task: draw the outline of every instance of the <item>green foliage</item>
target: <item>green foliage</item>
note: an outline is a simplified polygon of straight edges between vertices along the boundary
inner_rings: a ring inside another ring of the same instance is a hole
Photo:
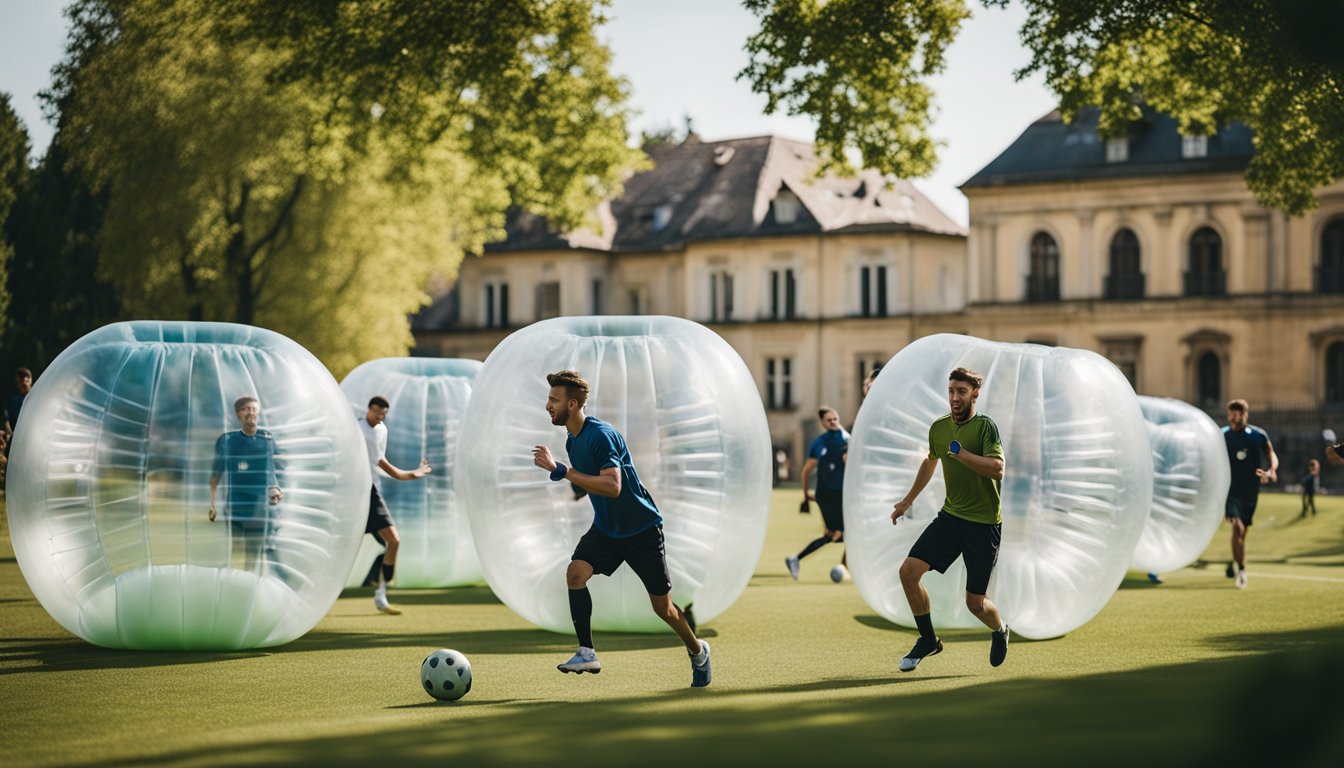
[[[28,170],[30,143],[22,121],[12,107],[10,95],[0,91],[0,318],[4,315],[8,307],[7,274],[13,251],[8,221],[13,207],[26,181]]]

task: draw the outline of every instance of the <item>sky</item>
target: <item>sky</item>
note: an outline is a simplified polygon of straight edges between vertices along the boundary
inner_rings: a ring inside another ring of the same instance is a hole
[[[630,133],[670,126],[680,128],[689,114],[694,131],[707,141],[769,134],[811,141],[815,124],[806,118],[764,114],[765,98],[751,92],[748,82],[735,79],[747,63],[744,42],[756,30],[756,18],[734,0],[681,0],[671,3],[648,0],[613,0],[609,9],[610,21],[601,34],[614,53],[613,70],[629,80],[635,116]],[[966,224],[966,201],[956,187],[989,162],[1021,134],[1031,122],[1052,110],[1056,102],[1038,75],[1018,83],[1012,74],[1030,59],[1017,34],[1025,13],[1017,3],[1005,10],[983,8],[974,0],[967,0],[973,14],[947,52],[947,69],[933,80],[936,114],[931,133],[942,142],[939,165],[930,177],[915,183],[956,221]],[[66,25],[60,0],[0,0],[0,90],[9,93],[16,111],[24,121],[37,155],[45,150],[54,129],[43,119],[37,93],[49,85],[51,69],[62,57]]]

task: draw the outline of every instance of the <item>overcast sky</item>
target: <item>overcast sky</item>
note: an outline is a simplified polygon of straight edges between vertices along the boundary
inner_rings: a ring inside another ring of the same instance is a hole
[[[815,125],[808,119],[763,115],[765,101],[735,76],[748,63],[743,44],[756,27],[756,18],[732,0],[680,0],[676,4],[643,0],[613,0],[603,37],[615,52],[614,69],[631,82],[633,106],[640,112],[630,127],[635,136],[642,129],[681,125],[689,114],[695,131],[707,140],[772,134],[811,141]],[[937,111],[933,135],[944,143],[936,172],[917,184],[954,219],[966,223],[966,202],[956,187],[989,162],[1037,118],[1051,110],[1055,102],[1037,77],[1017,83],[1011,73],[1029,60],[1016,35],[1024,14],[1017,5],[1006,11],[985,8],[970,0],[973,14],[948,52],[946,72],[934,81]],[[65,27],[60,0],[0,0],[0,90],[9,92],[39,155],[51,139],[52,127],[43,120],[36,94],[49,84],[51,67],[62,57]]]

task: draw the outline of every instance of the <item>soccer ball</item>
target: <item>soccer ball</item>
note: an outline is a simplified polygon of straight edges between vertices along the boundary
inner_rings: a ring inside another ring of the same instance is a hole
[[[830,572],[830,577],[833,582],[837,583],[841,583],[847,574],[847,569],[842,565],[838,564],[832,568]]]
[[[420,675],[424,689],[433,698],[443,701],[454,701],[464,697],[472,688],[472,672],[470,663],[464,655],[452,649],[440,649],[429,654],[421,664]]]

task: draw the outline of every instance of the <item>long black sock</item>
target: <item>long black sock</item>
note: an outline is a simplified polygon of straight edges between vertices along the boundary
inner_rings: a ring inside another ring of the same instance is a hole
[[[808,544],[797,556],[800,560],[823,546],[832,542],[828,536],[822,536]]]
[[[390,584],[393,580],[395,568],[395,564],[390,564],[383,562],[381,569],[384,583]]]
[[[586,586],[580,589],[568,589],[569,602],[571,615],[579,645],[583,647],[594,648],[591,631],[592,598]]]
[[[922,615],[915,615],[914,619],[919,630],[921,637],[931,640],[936,639],[931,620],[931,614],[926,613]]]
[[[365,586],[372,586],[376,587],[378,583],[379,574],[381,570],[384,555],[380,552],[376,557],[371,566],[365,579]]]

